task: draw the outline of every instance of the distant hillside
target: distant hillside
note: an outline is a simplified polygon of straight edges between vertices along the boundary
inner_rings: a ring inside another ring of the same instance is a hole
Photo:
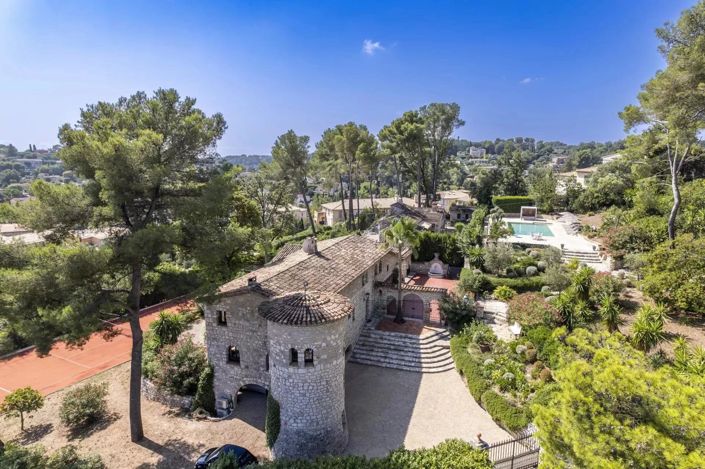
[[[259,167],[260,163],[267,162],[271,162],[271,155],[250,155],[242,154],[240,155],[230,155],[223,157],[224,160],[234,165],[239,165],[243,166],[246,170],[253,170]]]

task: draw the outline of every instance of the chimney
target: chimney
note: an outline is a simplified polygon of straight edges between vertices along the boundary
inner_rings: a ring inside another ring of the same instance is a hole
[[[253,277],[248,278],[248,287],[249,289],[253,289],[257,287],[258,285],[256,278],[256,276],[251,276]]]
[[[305,253],[310,254],[315,254],[318,252],[317,249],[317,243],[316,238],[312,236],[305,239],[303,243],[302,249]]]

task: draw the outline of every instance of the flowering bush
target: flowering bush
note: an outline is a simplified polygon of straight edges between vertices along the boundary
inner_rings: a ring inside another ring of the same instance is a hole
[[[543,325],[552,326],[558,324],[560,317],[558,310],[552,305],[546,302],[544,298],[540,294],[532,293],[524,293],[513,298],[509,303],[509,320],[518,322],[525,327],[533,327]]]

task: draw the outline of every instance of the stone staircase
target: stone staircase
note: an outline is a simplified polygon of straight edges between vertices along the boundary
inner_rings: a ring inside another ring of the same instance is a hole
[[[435,373],[448,371],[454,369],[454,364],[450,352],[450,335],[445,329],[435,328],[430,328],[433,332],[423,336],[392,332],[380,331],[365,326],[359,337],[349,361],[355,363],[422,373]]]
[[[562,250],[562,258],[565,263],[573,259],[577,259],[579,262],[589,264],[602,264],[603,260],[600,256],[598,252],[592,251],[584,251]]]

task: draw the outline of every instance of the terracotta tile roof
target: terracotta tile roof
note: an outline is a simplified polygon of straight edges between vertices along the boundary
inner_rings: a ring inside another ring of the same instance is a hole
[[[295,326],[305,326],[322,324],[339,320],[344,318],[351,314],[353,307],[352,303],[345,297],[336,293],[315,291],[300,292],[300,291],[278,296],[259,305],[259,312],[266,320],[281,324]]]
[[[270,264],[228,282],[219,289],[221,295],[234,295],[254,289],[269,297],[302,290],[305,282],[313,290],[338,293],[369,268],[390,250],[370,239],[357,234],[318,242],[318,254],[306,254],[301,249],[286,256],[279,262]],[[257,280],[252,287],[248,287],[248,279],[253,277]]]
[[[289,255],[294,253],[302,249],[302,243],[298,242],[290,242],[281,247],[277,253],[268,264],[271,264],[279,262],[285,258]]]
[[[402,290],[405,291],[430,292],[428,293],[447,293],[449,289],[438,287],[430,287],[426,286],[404,283],[402,285]],[[390,280],[382,282],[376,282],[375,285],[376,287],[397,288],[397,284]]]

